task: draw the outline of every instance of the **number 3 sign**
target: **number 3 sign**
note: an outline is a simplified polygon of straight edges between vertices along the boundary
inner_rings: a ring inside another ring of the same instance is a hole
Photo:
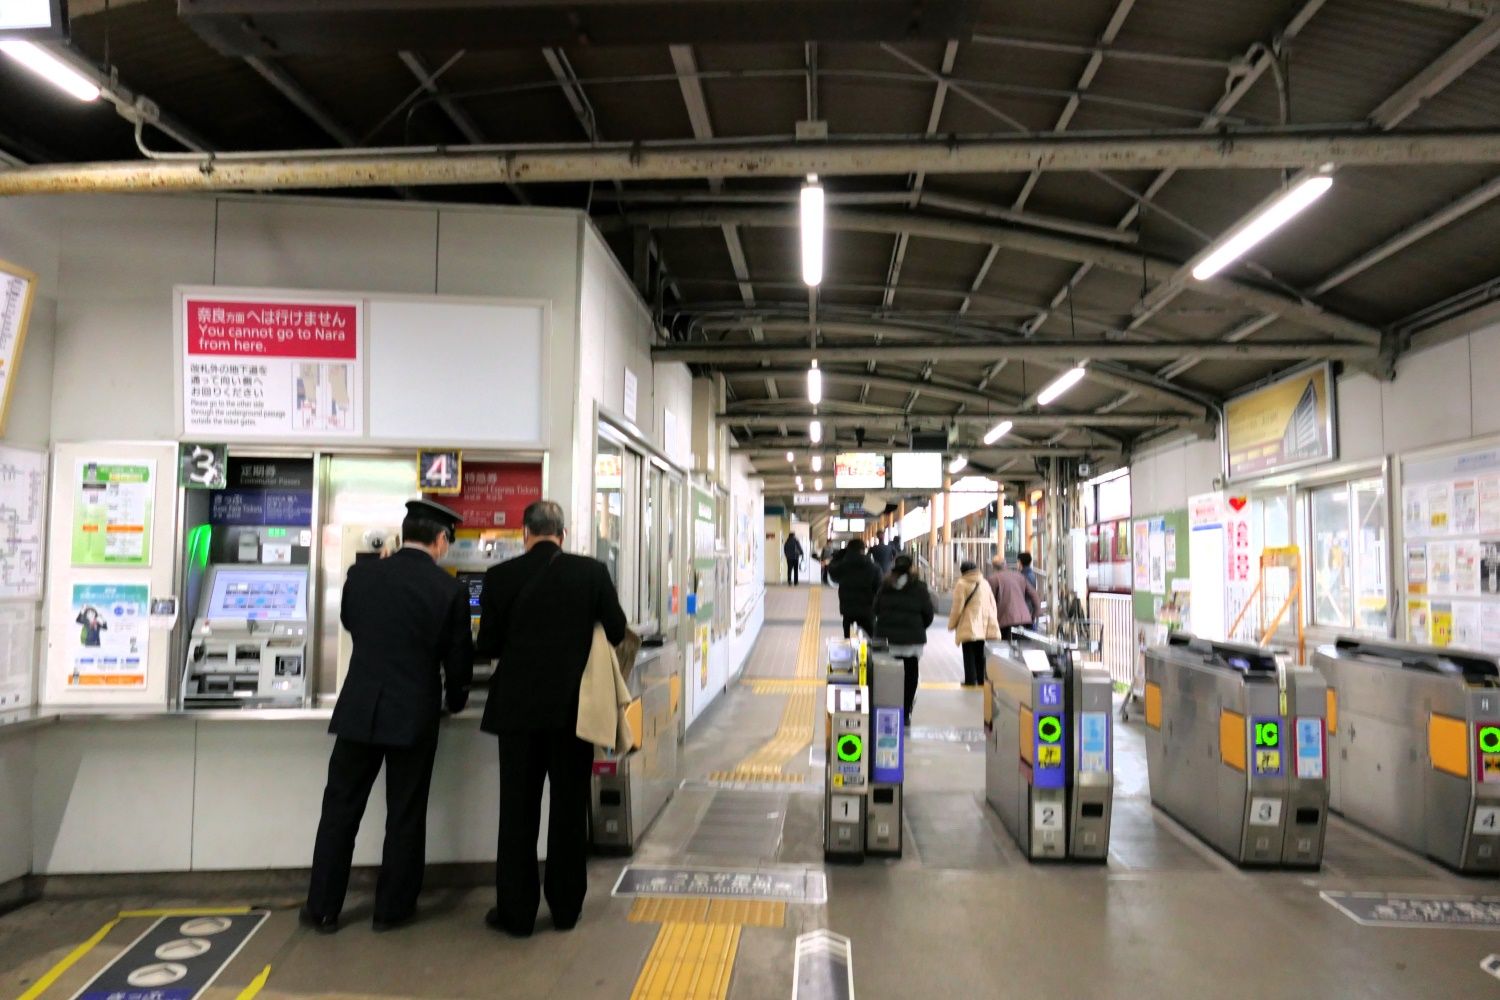
[[[462,492],[462,453],[458,451],[433,451],[423,450],[418,453],[419,488],[422,493],[456,495]]]

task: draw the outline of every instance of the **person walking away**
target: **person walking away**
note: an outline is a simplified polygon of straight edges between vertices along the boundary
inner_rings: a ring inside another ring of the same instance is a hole
[[[1001,638],[1010,639],[1012,628],[1019,626],[1029,626],[1035,619],[1032,609],[1037,603],[1036,593],[1032,586],[1020,572],[1010,569],[1002,556],[996,555],[992,563],[994,569],[988,580],[995,601]]]
[[[485,917],[487,925],[517,937],[531,936],[543,890],[557,930],[571,930],[579,919],[587,889],[588,809],[594,747],[576,736],[581,682],[597,623],[612,646],[625,639],[627,623],[607,568],[596,559],[564,552],[564,513],[557,503],[541,499],[528,506],[523,515],[523,554],[488,569],[482,584],[479,653],[498,660],[480,728],[498,737],[500,788],[495,907]],[[538,879],[537,845],[544,782],[551,780],[545,880]]]
[[[799,584],[799,570],[804,551],[797,534],[789,532],[783,547],[784,554],[787,564],[788,583],[795,586]]]
[[[830,552],[826,544],[824,548],[818,555],[818,560],[820,567],[821,583],[826,586],[830,583],[829,570]]]
[[[983,686],[986,670],[984,641],[1000,639],[1000,631],[993,592],[973,561],[964,560],[960,565],[961,576],[954,586],[948,628],[955,633],[955,642],[961,647],[964,666],[964,686]]]
[[[837,586],[844,638],[850,637],[851,624],[858,624],[867,635],[873,635],[873,610],[876,593],[880,586],[881,573],[866,551],[863,540],[853,539],[835,558],[829,568],[829,576]]]
[[[328,728],[335,735],[314,849],[308,896],[298,919],[322,933],[335,932],[347,890],[357,834],[372,786],[383,765],[386,773],[386,829],[372,925],[379,932],[413,920],[424,874],[426,815],[442,707],[455,714],[464,708],[472,678],[473,651],[467,590],[436,563],[446,555],[461,517],[448,508],[426,500],[408,501],[401,531],[403,546],[388,558],[354,564],[349,570],[342,592],[339,618],[354,640],[348,671]]]
[[[869,553],[883,577],[890,573],[895,557],[895,552],[890,545],[882,541],[869,548]]]
[[[1018,554],[1019,571],[1027,580],[1033,590],[1033,594],[1028,600],[1031,612],[1031,623],[1035,623],[1039,617],[1040,604],[1036,591],[1038,580],[1037,575],[1032,566],[1033,560],[1030,552],[1022,552]]]
[[[919,662],[928,629],[935,617],[934,603],[930,591],[915,570],[910,555],[901,555],[894,561],[891,573],[884,578],[874,602],[874,636],[888,640],[890,654],[901,659],[905,670],[904,723],[909,728],[919,679]]]

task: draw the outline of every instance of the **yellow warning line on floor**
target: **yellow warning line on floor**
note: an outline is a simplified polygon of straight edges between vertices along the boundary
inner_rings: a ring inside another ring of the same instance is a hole
[[[781,928],[785,926],[786,904],[781,902],[716,899],[702,897],[642,897],[636,899],[628,918],[633,923],[692,923],[729,924],[769,928]]]
[[[814,734],[819,693],[817,689],[820,671],[821,587],[810,587],[809,601],[792,678],[771,679],[769,683],[790,682],[785,690],[790,694],[778,728],[772,739],[750,754],[732,769],[710,773],[710,780],[730,782],[745,781],[785,782],[790,779],[784,773],[785,765],[811,743]]]
[[[727,996],[741,931],[738,925],[674,922],[663,924],[631,995],[631,1000],[724,1000]]]

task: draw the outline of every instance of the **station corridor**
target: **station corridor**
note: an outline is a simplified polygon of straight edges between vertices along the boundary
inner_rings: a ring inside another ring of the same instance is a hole
[[[904,855],[898,860],[824,866],[821,839],[821,640],[839,634],[834,590],[805,586],[768,588],[764,631],[743,676],[690,733],[679,790],[631,859],[595,857],[584,915],[574,932],[556,933],[544,909],[534,938],[515,941],[486,929],[481,918],[493,901],[486,870],[434,869],[417,924],[379,936],[371,931],[369,882],[358,883],[338,934],[322,937],[297,925],[302,879],[289,873],[196,876],[193,896],[176,894],[171,875],[55,879],[46,899],[0,917],[0,994],[31,1000],[71,997],[158,919],[259,908],[270,913],[203,996],[215,998],[401,997],[608,998],[770,998],[792,996],[795,940],[822,927],[850,938],[855,991],[860,998],[943,997],[1478,997],[1497,989],[1479,963],[1500,945],[1492,935],[1463,929],[1365,927],[1319,895],[1368,891],[1475,895],[1490,883],[1458,877],[1334,817],[1320,872],[1239,871],[1151,807],[1139,722],[1117,727],[1114,827],[1108,865],[1027,864],[984,801],[984,735],[979,692],[960,688],[960,656],[939,618],[929,635],[909,746]],[[827,902],[760,902],[611,895],[625,865],[826,875]]]

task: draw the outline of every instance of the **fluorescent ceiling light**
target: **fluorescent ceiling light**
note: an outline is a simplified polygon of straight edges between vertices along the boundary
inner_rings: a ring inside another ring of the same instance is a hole
[[[0,41],[0,50],[33,72],[80,101],[94,101],[100,97],[101,89],[80,73],[34,43],[20,40]]]
[[[786,454],[786,458],[789,463],[794,463],[795,459],[793,451],[788,450]]]
[[[950,462],[948,466],[948,472],[951,474],[957,474],[967,467],[968,459],[966,455],[960,454],[954,457]]]
[[[1013,426],[1013,422],[1009,420],[1004,420],[993,427],[985,434],[983,440],[984,444],[989,445],[993,444],[1012,430]]]
[[[822,396],[822,373],[814,359],[808,372],[807,381],[807,394],[810,403],[815,406],[821,402]]]
[[[822,468],[822,455],[815,455],[811,457],[811,468],[813,472],[820,472]]]
[[[824,190],[817,182],[815,175],[809,175],[808,182],[801,190],[800,203],[801,258],[803,282],[810,287],[819,286],[823,275],[824,252],[825,208]]]
[[[821,422],[816,419],[812,419],[809,425],[809,435],[811,442],[815,444],[820,442],[822,438],[822,431]]]
[[[1302,212],[1329,190],[1333,184],[1332,176],[1318,175],[1304,180],[1293,186],[1222,240],[1219,246],[1192,269],[1192,276],[1199,281],[1207,280],[1238,259]]]
[[[803,479],[799,475],[796,479],[796,486],[798,491],[802,491],[804,487]]]
[[[819,477],[814,479],[814,492],[820,492],[823,488],[823,480]]]
[[[1084,377],[1085,371],[1083,366],[1079,365],[1059,375],[1038,394],[1037,403],[1042,406],[1048,405],[1060,397]]]

